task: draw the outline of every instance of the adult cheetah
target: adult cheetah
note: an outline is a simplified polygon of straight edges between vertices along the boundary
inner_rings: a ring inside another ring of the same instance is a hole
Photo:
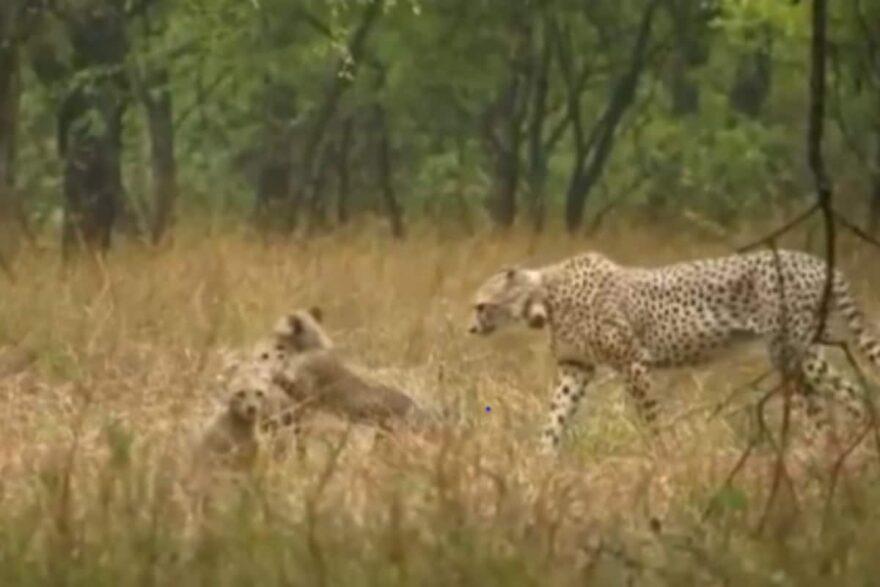
[[[805,253],[787,250],[767,251],[686,262],[653,268],[623,266],[597,252],[587,252],[538,269],[506,268],[490,276],[476,291],[470,333],[487,335],[510,322],[523,321],[533,328],[549,327],[551,350],[558,365],[557,381],[550,406],[549,420],[541,435],[542,448],[555,451],[566,424],[574,414],[598,366],[607,365],[620,374],[642,417],[650,424],[655,421],[657,402],[651,395],[650,370],[659,368],[703,364],[740,341],[759,340],[766,342],[772,364],[780,372],[796,376],[809,413],[818,418],[817,391],[846,401],[848,407],[857,417],[862,409],[854,386],[836,374],[822,356],[821,345],[843,342],[833,338],[841,324],[874,366],[880,370],[880,342],[870,333],[842,272],[834,271],[829,308],[830,314],[821,336],[817,336],[827,268],[825,261]]]

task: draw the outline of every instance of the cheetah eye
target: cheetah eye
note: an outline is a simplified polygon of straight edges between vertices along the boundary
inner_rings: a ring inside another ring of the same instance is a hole
[[[279,351],[283,351],[284,349],[283,345],[282,345],[279,343],[274,346],[274,350]]]
[[[264,397],[264,392],[261,390],[256,390],[256,396],[261,399]]]
[[[487,306],[485,303],[479,303],[475,305],[475,306],[476,311],[481,313],[485,311]]]
[[[244,390],[240,390],[235,393],[235,397],[238,399],[242,399],[245,397],[246,393]]]
[[[270,356],[269,353],[265,352],[263,353],[262,353],[260,358],[263,360],[268,360]]]

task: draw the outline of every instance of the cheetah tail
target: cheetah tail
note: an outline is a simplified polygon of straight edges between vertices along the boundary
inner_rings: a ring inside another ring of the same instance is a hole
[[[849,285],[843,276],[838,273],[835,277],[833,288],[833,293],[835,308],[845,320],[848,328],[855,338],[859,349],[870,361],[875,368],[880,372],[880,340],[868,324],[864,314],[853,295]]]

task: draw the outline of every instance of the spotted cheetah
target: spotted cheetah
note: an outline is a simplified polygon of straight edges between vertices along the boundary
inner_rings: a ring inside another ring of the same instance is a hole
[[[771,364],[780,372],[798,377],[801,394],[811,415],[819,417],[818,393],[844,400],[853,416],[859,416],[861,407],[855,387],[835,373],[822,355],[821,345],[838,344],[846,339],[835,339],[835,326],[843,326],[875,368],[880,369],[880,342],[868,329],[842,272],[834,271],[829,308],[830,314],[821,336],[817,336],[827,268],[825,261],[800,251],[768,251],[685,262],[654,268],[626,267],[597,252],[588,252],[536,269],[508,267],[490,276],[477,290],[473,305],[473,319],[468,331],[485,336],[510,322],[523,321],[533,328],[548,326],[551,350],[557,364],[557,381],[550,405],[549,421],[541,434],[541,447],[552,452],[558,447],[563,430],[575,411],[599,365],[609,366],[620,375],[641,416],[650,424],[655,422],[657,403],[651,394],[650,370],[675,366],[692,366],[710,361],[736,343],[759,339],[767,344]]]

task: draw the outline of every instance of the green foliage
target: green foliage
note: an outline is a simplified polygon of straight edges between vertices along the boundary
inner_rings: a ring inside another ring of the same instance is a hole
[[[386,1],[360,64],[354,64],[349,45],[370,2],[334,0],[154,0],[128,19],[129,52],[125,60],[133,77],[164,67],[171,73],[168,87],[148,86],[151,96],[168,88],[172,97],[182,210],[207,209],[245,212],[252,204],[260,158],[266,150],[266,96],[276,85],[289,91],[287,127],[292,135],[293,186],[306,181],[300,168],[302,148],[335,76],[349,79],[324,140],[336,141],[340,120],[355,117],[351,171],[357,209],[381,208],[370,107],[378,102],[385,107],[391,134],[393,178],[404,207],[415,210],[450,208],[435,199],[480,205],[492,187],[494,170],[484,134],[487,114],[516,74],[527,80],[538,64],[544,22],[556,22],[572,38],[576,70],[584,70],[584,92],[578,99],[588,130],[606,109],[616,81],[628,63],[631,42],[645,2],[535,0],[424,3],[419,0]],[[689,20],[681,23],[663,4],[636,103],[624,119],[594,203],[587,203],[587,216],[624,193],[629,205],[696,209],[725,223],[754,213],[757,206],[783,201],[781,195],[805,192],[801,167],[809,33],[809,3],[750,0],[681,1],[674,3]],[[38,211],[59,200],[60,170],[54,148],[54,113],[66,88],[97,83],[109,72],[92,69],[70,76],[56,73],[72,56],[63,18],[46,12],[30,28],[24,48],[34,71],[57,71],[50,84],[26,71],[20,103],[18,177],[31,209]],[[870,55],[874,2],[847,2],[835,7],[831,29],[836,50],[833,69],[834,118],[845,132],[829,135],[826,150],[847,182],[864,186],[866,165],[853,165],[846,155],[854,149],[867,161],[878,117],[876,59]],[[730,91],[741,64],[763,49],[770,54],[769,94],[757,116],[747,119],[731,110]],[[142,201],[149,198],[147,134],[142,112],[133,98],[129,103],[124,174],[131,196]],[[549,157],[545,189],[549,211],[560,211],[574,161],[568,125],[563,126],[563,137]],[[686,77],[699,92],[699,107],[687,116],[673,111],[671,93],[678,52],[699,45],[706,59],[688,57]],[[551,43],[545,136],[565,115],[565,86],[555,46]],[[533,88],[521,95],[520,198],[525,202],[528,157],[525,138],[533,106]],[[525,37],[526,69],[516,73],[516,56]]]
[[[726,513],[743,512],[747,509],[748,503],[748,499],[745,493],[741,490],[732,486],[725,486],[716,493],[710,503],[710,507],[719,511]]]

